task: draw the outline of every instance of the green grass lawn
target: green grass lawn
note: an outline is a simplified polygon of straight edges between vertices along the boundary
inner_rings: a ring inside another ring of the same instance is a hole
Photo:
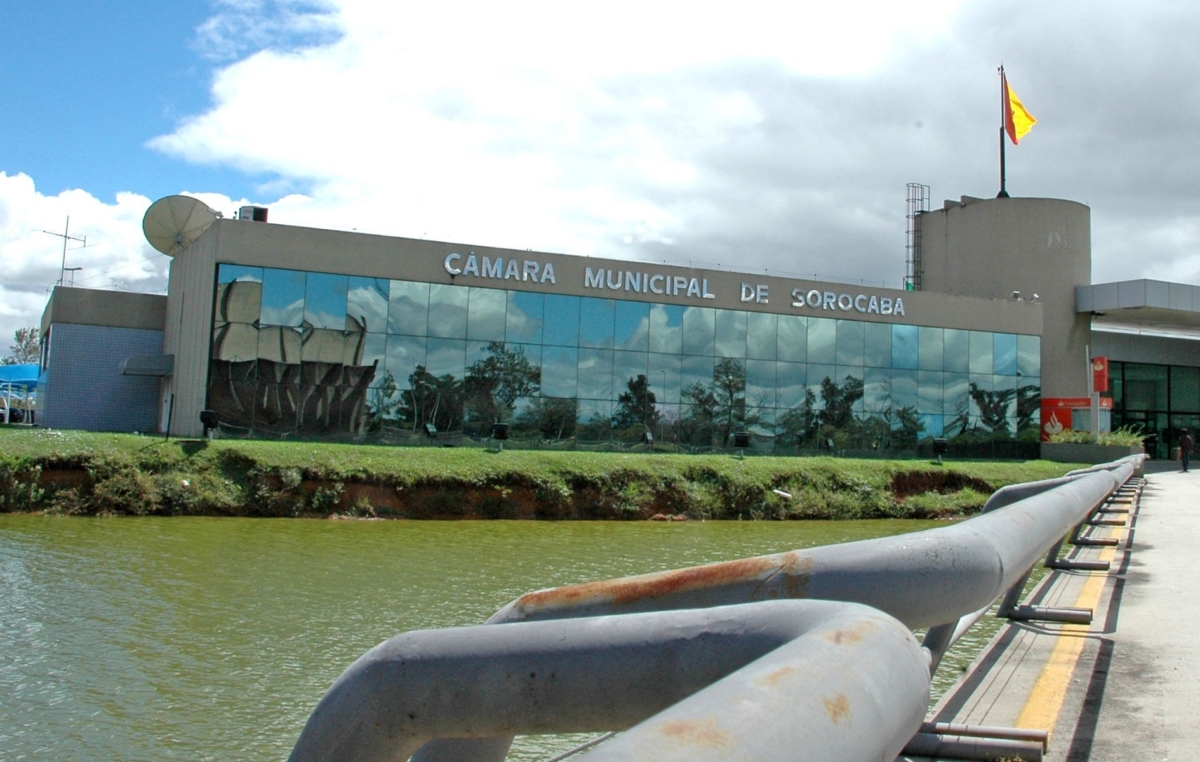
[[[1074,466],[1043,461],[970,461],[939,464],[923,460],[865,460],[845,458],[651,454],[396,447],[302,442],[231,440],[211,441],[39,429],[0,428],[0,511],[35,511],[77,514],[304,516],[350,515],[425,518],[524,518],[643,519],[658,514],[714,519],[949,517],[969,514],[980,507],[991,492],[1003,485],[1060,476]]]

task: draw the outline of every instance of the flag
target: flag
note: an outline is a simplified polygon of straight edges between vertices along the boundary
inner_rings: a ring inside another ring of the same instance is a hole
[[[1019,140],[1026,135],[1037,121],[1025,108],[1016,94],[1008,84],[1003,69],[1001,73],[1002,81],[1004,117],[1004,128],[1014,145],[1019,144]]]

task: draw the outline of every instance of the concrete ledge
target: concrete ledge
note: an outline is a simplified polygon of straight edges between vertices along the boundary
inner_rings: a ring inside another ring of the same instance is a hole
[[[1128,456],[1144,453],[1144,448],[1140,445],[1129,446],[1076,443],[1065,443],[1043,442],[1040,449],[1042,459],[1055,462],[1101,464],[1115,461]]]

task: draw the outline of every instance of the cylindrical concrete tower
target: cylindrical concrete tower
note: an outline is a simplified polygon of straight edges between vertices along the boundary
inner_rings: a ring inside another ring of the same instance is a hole
[[[920,214],[916,222],[920,242],[916,262],[922,291],[1008,300],[1037,298],[1043,305],[1043,329],[1041,346],[1042,394],[1046,397],[1086,396],[1088,368],[1086,350],[1090,329],[1090,316],[1075,312],[1075,286],[1090,284],[1091,270],[1090,241],[1090,208],[1080,203],[1058,199],[1014,198],[978,199],[964,196],[959,202],[946,201],[942,209]]]

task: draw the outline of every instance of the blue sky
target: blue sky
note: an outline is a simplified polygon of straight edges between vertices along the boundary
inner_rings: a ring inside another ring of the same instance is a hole
[[[73,237],[67,260],[78,286],[164,293],[169,261],[145,243],[140,220],[152,200],[188,192],[227,216],[244,202],[270,206],[272,222],[519,248],[900,286],[904,271],[906,183],[929,184],[933,205],[964,195],[991,196],[998,190],[999,63],[1038,124],[1008,155],[1008,191],[1014,195],[1072,199],[1092,208],[1093,281],[1146,277],[1200,284],[1200,77],[1200,5],[1172,1],[1062,0],[792,2],[748,0],[719,12],[677,0],[613,0],[602,9],[544,0],[425,2],[361,0],[186,0],[182,2],[0,0],[0,352],[16,327],[37,325],[50,290],[63,276],[61,231],[69,214]]]
[[[248,192],[252,185],[242,173],[225,168],[191,165],[145,147],[149,139],[173,130],[178,120],[201,111],[209,102],[213,62],[200,53],[195,31],[212,13],[207,3],[190,0],[169,3],[125,0],[114,2],[47,0],[5,2],[0,11],[0,68],[5,116],[0,122],[0,168],[11,174],[22,171],[35,179],[39,191],[50,194],[81,187],[102,199],[112,200],[118,191],[136,190],[153,198],[178,192],[184,188],[218,188],[238,196]]]

